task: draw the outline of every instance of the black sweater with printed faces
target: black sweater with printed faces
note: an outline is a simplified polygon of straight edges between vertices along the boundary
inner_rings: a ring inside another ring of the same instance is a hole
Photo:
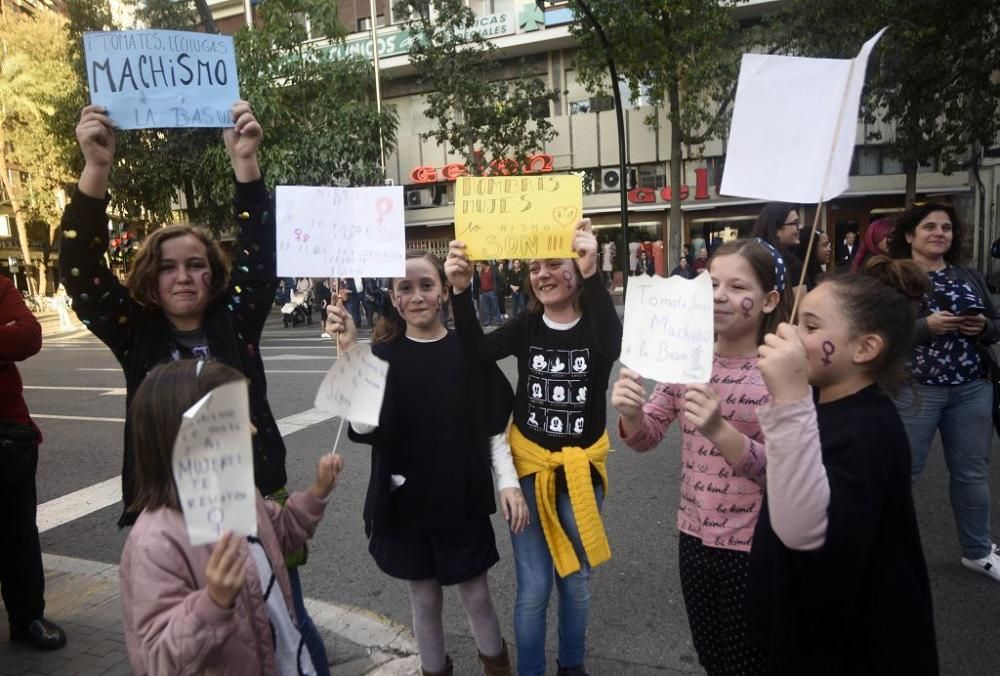
[[[517,358],[519,378],[516,388],[513,421],[527,438],[548,449],[555,451],[568,446],[589,447],[604,434],[606,426],[606,392],[612,368],[620,353],[623,328],[612,300],[600,276],[595,274],[583,282],[582,299],[584,310],[581,319],[569,329],[551,328],[540,314],[523,313],[489,334],[484,334],[475,316],[470,292],[455,295],[453,306],[457,333],[470,353],[490,362],[512,355]]]
[[[817,551],[797,551],[786,548],[773,531],[766,499],[754,534],[751,562],[750,608],[755,632],[768,654],[769,674],[938,674],[938,667],[930,588],[911,494],[910,455],[906,434],[893,402],[874,385],[845,398],[816,406],[822,453],[830,488],[826,542]]]

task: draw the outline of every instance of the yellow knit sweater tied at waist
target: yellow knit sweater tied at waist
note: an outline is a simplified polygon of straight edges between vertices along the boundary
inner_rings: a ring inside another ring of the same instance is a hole
[[[611,552],[597,503],[591,476],[591,464],[597,469],[607,496],[608,488],[606,461],[611,444],[607,432],[589,448],[564,447],[559,451],[551,451],[526,438],[514,424],[510,431],[510,441],[515,465],[519,478],[535,474],[535,495],[539,518],[558,576],[563,577],[580,570],[580,561],[569,538],[559,520],[556,493],[556,470],[563,466],[570,501],[585,553],[591,567],[595,567],[611,559]]]

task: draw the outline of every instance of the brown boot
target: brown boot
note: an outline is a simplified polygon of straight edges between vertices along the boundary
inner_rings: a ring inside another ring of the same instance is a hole
[[[424,669],[421,670],[423,676],[453,676],[453,664],[450,656],[446,656],[446,664],[443,670],[434,672],[428,671]]]
[[[485,676],[512,676],[512,670],[508,648],[506,641],[503,641],[502,651],[497,656],[488,657],[479,652],[479,657],[483,665]]]

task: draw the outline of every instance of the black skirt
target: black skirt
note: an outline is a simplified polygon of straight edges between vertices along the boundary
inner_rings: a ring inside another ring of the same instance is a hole
[[[375,528],[369,541],[369,550],[379,568],[387,574],[398,579],[411,580],[436,579],[440,585],[452,585],[470,580],[482,574],[499,561],[492,524],[488,516],[477,517],[462,526],[442,528],[424,528],[402,525]]]

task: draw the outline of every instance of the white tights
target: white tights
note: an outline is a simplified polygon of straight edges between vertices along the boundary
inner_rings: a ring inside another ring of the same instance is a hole
[[[413,623],[422,669],[429,672],[444,671],[446,660],[442,614],[443,606],[443,591],[441,586],[434,578],[408,582],[413,618]],[[480,653],[487,656],[495,656],[501,653],[503,646],[498,619],[492,602],[486,572],[477,577],[457,585],[461,601],[469,620],[471,629]]]

